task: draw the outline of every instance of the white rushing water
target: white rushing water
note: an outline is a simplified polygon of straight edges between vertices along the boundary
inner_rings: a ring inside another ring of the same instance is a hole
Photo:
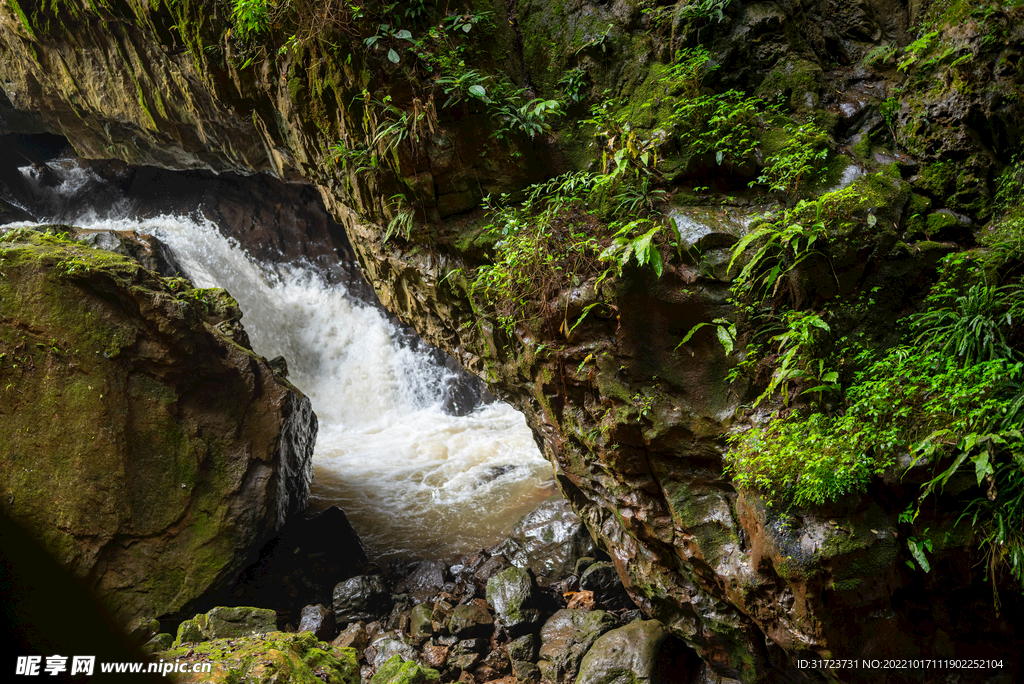
[[[289,380],[310,397],[319,421],[311,509],[337,505],[344,509],[366,545],[369,556],[379,561],[399,556],[450,559],[499,541],[517,519],[553,493],[551,466],[541,456],[522,415],[503,403],[493,403],[462,417],[445,414],[441,404],[451,375],[427,354],[399,343],[399,333],[379,309],[350,298],[343,285],[327,283],[314,269],[299,265],[273,266],[256,263],[209,221],[168,215],[142,220],[111,218],[88,211],[62,220],[82,228],[105,230],[133,230],[154,235],[167,245],[189,279],[198,287],[224,287],[239,303],[254,350],[268,358],[284,355],[289,365]]]

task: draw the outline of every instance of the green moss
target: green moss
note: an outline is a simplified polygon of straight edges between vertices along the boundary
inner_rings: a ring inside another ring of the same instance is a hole
[[[177,647],[153,655],[161,660],[212,664],[212,670],[209,674],[173,673],[166,675],[169,681],[178,683],[195,682],[233,683],[243,681],[253,684],[323,684],[359,684],[359,669],[356,650],[349,648],[335,648],[317,640],[311,632],[291,633],[272,632],[266,635],[217,640]]]
[[[37,38],[32,26],[17,0],[6,0],[8,5],[18,18],[29,35],[34,40],[38,39]]]
[[[401,657],[396,654],[383,664],[371,680],[371,684],[430,684],[439,680],[440,676],[438,671],[420,666],[412,661],[403,661]]]
[[[788,60],[773,69],[765,78],[754,94],[769,103],[785,104],[790,111],[803,115],[814,111],[818,103],[818,95],[823,77],[823,71],[817,63],[798,58]]]

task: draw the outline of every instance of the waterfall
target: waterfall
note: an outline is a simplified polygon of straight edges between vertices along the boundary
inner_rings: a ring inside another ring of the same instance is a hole
[[[39,190],[48,219],[92,230],[136,231],[156,236],[169,248],[183,272],[198,287],[223,287],[238,301],[254,350],[267,358],[284,355],[289,365],[289,381],[310,397],[321,426],[314,455],[315,474],[311,492],[313,510],[335,505],[345,510],[373,559],[380,561],[399,556],[449,559],[499,541],[517,519],[553,493],[551,465],[541,457],[522,415],[501,402],[485,405],[464,416],[447,415],[442,406],[452,375],[422,345],[402,344],[402,334],[376,306],[356,300],[341,283],[333,283],[309,263],[268,264],[258,262],[208,220],[192,215],[133,216],[132,200],[111,194],[96,175],[77,166],[50,162],[61,183]],[[103,200],[81,204],[82,192]]]

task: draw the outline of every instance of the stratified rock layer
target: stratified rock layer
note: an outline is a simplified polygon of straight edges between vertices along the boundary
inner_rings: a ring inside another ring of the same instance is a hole
[[[162,279],[126,257],[90,249],[57,235],[19,229],[0,238],[0,442],[0,485],[4,510],[43,543],[59,562],[88,583],[122,621],[182,610],[203,593],[219,588],[243,567],[251,553],[307,502],[316,424],[308,399],[273,373],[267,362],[249,349],[236,303],[222,290],[195,290],[183,279]]]

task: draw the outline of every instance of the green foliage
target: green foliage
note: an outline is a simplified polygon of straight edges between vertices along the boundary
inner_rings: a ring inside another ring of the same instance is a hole
[[[755,406],[781,390],[784,404],[789,405],[789,388],[796,382],[811,386],[803,390],[803,394],[830,392],[837,390],[838,372],[826,369],[825,361],[817,357],[816,352],[820,345],[822,335],[828,335],[832,330],[818,314],[806,311],[787,311],[784,317],[785,329],[770,339],[776,347],[779,357],[778,363],[765,391],[755,402]]]
[[[912,536],[908,538],[907,542],[908,548],[912,556],[913,560],[908,560],[907,565],[913,569],[915,568],[915,561],[920,568],[926,573],[930,572],[930,564],[927,559],[926,552],[933,552],[933,544],[931,539],[925,536],[920,539]],[[927,535],[929,530],[926,528],[922,534]]]
[[[838,395],[840,376],[827,352],[828,325],[814,312],[786,312],[786,330],[770,339],[777,354],[775,372],[762,399],[788,381],[804,388],[803,395],[827,391],[838,397],[827,410],[821,403],[800,406],[784,417],[762,423],[732,437],[728,461],[738,485],[757,490],[774,505],[817,506],[865,489],[870,480],[895,465],[897,455],[909,454],[917,468],[931,468],[931,474],[901,522],[912,523],[925,500],[942,495],[943,504],[959,511],[958,523],[969,522],[985,557],[986,572],[994,590],[999,570],[1006,567],[1024,589],[1024,414],[1024,359],[1017,346],[1020,315],[1024,307],[1024,291],[1018,283],[998,285],[989,281],[998,268],[983,251],[949,257],[923,311],[902,321],[914,346],[898,346],[881,354],[845,349],[841,355],[862,369],[852,374],[844,394]],[[909,566],[929,571],[932,543],[926,532],[908,538]],[[978,489],[968,489],[952,503],[949,496],[962,491],[966,479]]]
[[[920,453],[959,442],[955,437],[982,431],[1004,406],[1011,378],[1022,378],[1024,365],[1000,359],[965,367],[939,352],[921,352],[918,348],[896,347],[856,376],[846,395],[846,411],[839,415],[815,413],[805,417],[798,413],[752,429],[733,438],[729,459],[739,485],[759,490],[771,501],[797,505],[820,505],[851,492],[862,491],[872,477],[894,464],[897,453]]]
[[[636,173],[650,178],[661,179],[658,164],[663,156],[662,148],[677,145],[682,153],[689,156],[711,154],[720,165],[726,162],[741,162],[749,158],[758,144],[757,133],[764,103],[733,90],[717,94],[703,94],[703,80],[709,69],[710,54],[702,47],[683,49],[676,53],[674,63],[663,69],[648,90],[648,97],[639,100],[607,99],[593,106],[590,118],[582,123],[595,126],[595,135],[602,143],[604,166],[607,174],[612,164],[620,167],[623,162],[634,167]],[[654,126],[648,131],[638,125],[639,120],[654,118]]]
[[[940,34],[938,30],[926,33],[907,46],[904,50],[904,57],[898,64],[898,71],[905,71],[911,66],[919,62],[922,56],[928,52]]]
[[[507,84],[490,76],[485,76],[476,70],[467,70],[457,75],[441,76],[436,82],[449,97],[444,107],[466,101],[479,101],[486,105],[501,125],[492,135],[499,140],[504,140],[517,131],[533,137],[551,132],[554,120],[563,115],[562,102],[537,98],[524,102],[521,89],[510,88]]]
[[[752,154],[759,142],[756,132],[763,104],[760,99],[746,96],[737,90],[731,90],[721,93],[700,95],[693,98],[679,100],[675,106],[671,121],[677,129],[680,142],[694,154],[714,154],[717,163],[721,165],[727,161],[742,162]]]
[[[759,299],[776,296],[784,283],[789,282],[789,294],[798,299],[797,286],[786,277],[811,255],[818,253],[813,249],[819,240],[827,235],[827,222],[839,212],[844,200],[839,191],[821,196],[814,203],[802,201],[793,209],[784,211],[781,215],[768,215],[752,225],[752,229],[733,247],[728,267],[729,271],[743,258],[747,261],[734,280],[734,290],[742,296],[753,296]],[[813,209],[813,216],[808,212]]]
[[[688,0],[681,4],[677,4],[677,12],[686,19],[699,20],[714,19],[719,22],[724,21],[724,11],[730,4],[732,0]]]
[[[676,16],[688,22],[703,23],[711,21],[722,22],[725,18],[724,12],[730,4],[732,0],[686,0],[666,6],[656,7],[646,7],[641,11],[645,15],[650,16],[652,26],[658,28],[673,21]]]
[[[710,322],[702,322],[691,328],[677,346],[676,350],[683,348],[695,334],[700,330],[706,327],[713,327],[717,338],[727,356],[731,354],[734,350],[737,338],[737,328],[735,324],[724,318],[717,318]]]
[[[404,195],[398,194],[390,198],[393,207],[392,211],[393,215],[387,226],[383,240],[385,243],[394,235],[399,235],[407,241],[410,239],[414,221],[414,214],[413,210],[409,205]]]
[[[896,139],[896,130],[897,118],[900,108],[900,104],[898,99],[894,97],[889,97],[880,104],[879,109],[894,140]]]
[[[1024,310],[1024,299],[1020,285],[992,286],[982,282],[974,282],[963,291],[947,281],[934,290],[930,297],[928,310],[911,317],[912,325],[918,333],[915,342],[927,350],[937,350],[949,356],[961,357],[966,364],[1001,358],[1011,358],[1014,352],[1007,342],[1007,333],[1012,328],[1015,315],[1019,319]]]
[[[395,50],[394,45],[397,41],[403,40],[411,43],[414,42],[410,31],[392,26],[386,23],[380,23],[375,34],[365,39],[363,44],[368,48],[378,48],[387,47],[387,58],[393,63],[399,63],[401,59],[399,53]],[[386,39],[390,39],[390,45],[385,45]]]
[[[808,122],[802,125],[788,124],[783,128],[791,136],[781,150],[767,159],[761,174],[756,181],[749,184],[753,186],[758,183],[768,185],[770,190],[794,195],[809,176],[822,173],[827,170],[823,165],[828,155],[827,136],[816,124]]]
[[[267,0],[232,0],[231,16],[234,27],[234,32],[244,41],[253,41],[269,30],[269,10]]]
[[[594,212],[594,205],[605,201],[609,175],[578,172],[566,174],[528,188],[524,200],[517,205],[504,195],[498,203],[486,201],[490,222],[483,230],[494,243],[494,262],[476,269],[471,288],[473,295],[481,294],[494,309],[500,326],[511,336],[520,324],[533,325],[539,321],[560,319],[559,329],[567,338],[598,303],[590,304],[575,323],[568,320],[557,299],[563,289],[593,277],[596,285],[633,262],[640,268],[650,266],[659,278],[664,267],[656,239],[663,227],[646,218],[607,224]]]
[[[566,101],[570,104],[575,104],[580,102],[585,98],[586,78],[586,71],[584,67],[576,67],[576,68],[566,71],[557,83],[558,88],[561,90]]]
[[[623,269],[631,260],[635,260],[639,266],[651,265],[656,275],[660,278],[663,271],[663,262],[657,246],[653,241],[655,234],[662,230],[663,226],[646,219],[639,219],[627,223],[613,235],[611,245],[604,250],[599,257],[601,261],[611,261],[617,266],[618,274],[622,274]],[[637,237],[630,237],[652,225],[654,225]]]

